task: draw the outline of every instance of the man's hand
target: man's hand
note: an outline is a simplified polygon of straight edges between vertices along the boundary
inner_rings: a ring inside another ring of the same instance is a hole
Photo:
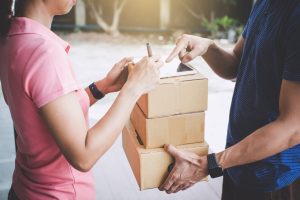
[[[96,83],[98,89],[106,94],[107,93],[120,91],[120,90],[126,82],[127,81],[128,73],[128,69],[125,67],[134,59],[131,57],[128,57],[124,58],[113,66],[113,67],[107,75],[106,78],[100,81],[99,80],[99,84]]]
[[[175,161],[174,167],[165,181],[158,189],[162,191],[166,191],[169,195],[171,193],[175,193],[181,190],[184,190],[192,186],[204,178],[208,175],[208,171],[207,160],[206,156],[200,156],[195,153],[176,149],[173,145],[166,145],[165,150],[174,157]]]
[[[186,63],[194,59],[198,56],[203,56],[208,50],[210,46],[214,44],[212,40],[195,36],[191,35],[187,35],[185,34],[176,39],[176,46],[175,48],[169,56],[166,61],[166,62],[170,62],[177,56],[179,56],[180,60],[184,63]]]
[[[207,63],[216,74],[225,79],[231,80],[236,78],[241,57],[243,50],[244,44],[244,40],[241,36],[238,41],[235,45],[233,50],[225,50],[219,47],[215,44],[213,40],[205,38],[189,35],[184,34],[176,40],[176,46],[172,52],[166,60],[166,62],[171,62],[175,57],[179,56],[182,63],[188,63],[200,55]]]

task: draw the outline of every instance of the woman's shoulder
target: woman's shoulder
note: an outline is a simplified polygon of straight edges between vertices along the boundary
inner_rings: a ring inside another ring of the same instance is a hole
[[[63,51],[65,46],[69,45],[59,37],[47,27],[34,20],[24,17],[17,17],[12,20],[10,31],[9,30],[8,38],[13,41],[12,43],[19,49],[21,48],[29,52],[38,50],[45,52],[56,50],[54,51]]]
[[[22,48],[25,52],[38,53],[43,53],[47,55],[47,54],[56,53],[54,52],[59,53],[66,54],[63,47],[56,42],[54,42],[50,39],[42,35],[38,34],[29,34],[21,36],[26,38],[21,39],[25,42],[21,42],[23,43]]]

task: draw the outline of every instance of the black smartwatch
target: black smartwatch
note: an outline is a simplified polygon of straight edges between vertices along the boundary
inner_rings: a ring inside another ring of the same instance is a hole
[[[208,165],[208,169],[209,175],[213,178],[214,178],[218,177],[223,176],[223,172],[222,168],[219,164],[216,159],[215,153],[211,153],[213,154],[208,154],[207,157]]]
[[[96,83],[93,83],[89,85],[89,88],[94,98],[98,100],[102,99],[105,95],[99,90],[98,89],[95,84]]]

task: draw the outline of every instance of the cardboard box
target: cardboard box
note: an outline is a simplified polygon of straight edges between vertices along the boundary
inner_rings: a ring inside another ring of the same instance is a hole
[[[160,83],[154,90],[149,93],[144,95],[139,99],[137,103],[148,119],[149,118],[154,118],[173,115],[187,113],[197,112],[201,112],[207,110],[208,86],[208,80],[204,76],[199,73],[195,74],[175,77],[160,78]]]
[[[165,152],[163,148],[151,149],[145,149],[144,146],[139,143],[136,132],[131,123],[128,123],[123,130],[122,138],[123,142],[123,148],[124,150],[135,177],[141,190],[156,188],[160,186],[168,175],[168,169],[169,165],[174,161],[169,154]],[[195,152],[200,155],[207,155],[208,151],[208,145],[205,143],[197,143],[193,144],[178,146],[177,148],[191,151]]]
[[[131,120],[133,125],[137,131],[143,143],[146,148],[157,148],[162,147],[166,144],[181,145],[185,144],[198,143],[204,142],[205,112],[192,113],[179,115],[174,115],[166,117],[148,119],[141,110],[137,104],[132,111],[131,116]]]

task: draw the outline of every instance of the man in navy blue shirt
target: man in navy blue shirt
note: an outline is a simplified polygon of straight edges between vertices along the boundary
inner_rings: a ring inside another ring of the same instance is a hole
[[[242,36],[238,41],[233,51],[229,52],[218,47],[212,40],[189,35],[184,35],[178,38],[175,48],[167,60],[168,63],[178,55],[183,63],[188,62],[198,56],[202,56],[215,73],[226,79],[237,79],[231,106],[227,138],[226,149],[222,152],[204,157],[198,156],[192,153],[180,151],[170,145],[166,145],[166,150],[175,157],[176,161],[174,168],[166,180],[159,189],[171,194],[188,188],[209,174],[214,177],[224,175],[222,200],[229,200],[300,199],[299,194],[288,191],[287,187],[300,178],[300,4],[298,0],[258,0],[252,11]],[[277,198],[276,195],[286,195]]]

